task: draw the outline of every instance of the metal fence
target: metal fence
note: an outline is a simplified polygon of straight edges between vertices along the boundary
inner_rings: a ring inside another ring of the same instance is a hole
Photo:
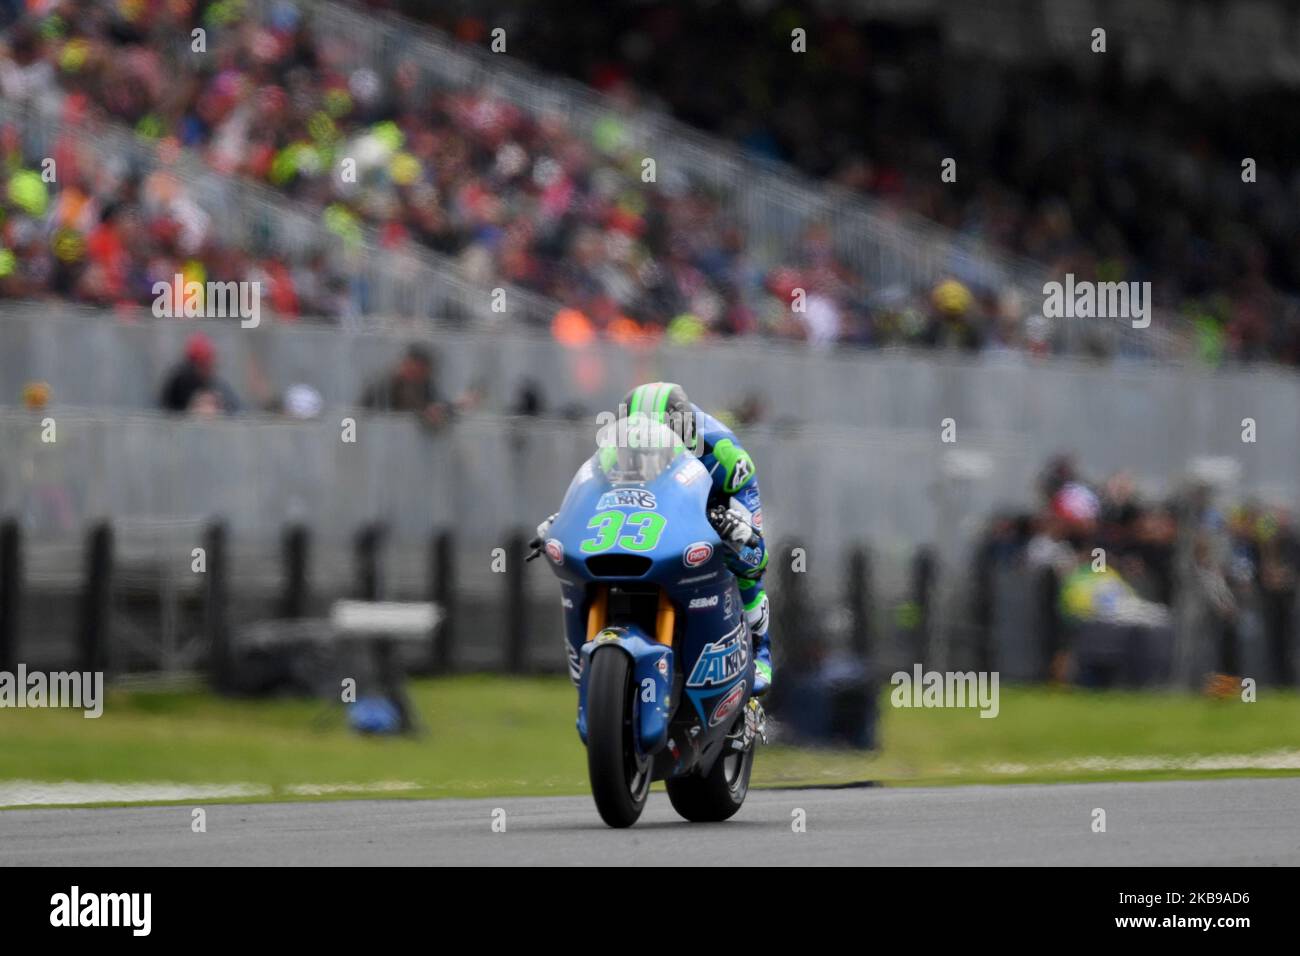
[[[356,538],[362,528],[383,528],[382,598],[428,597],[430,543],[447,530],[453,534],[462,666],[501,666],[505,580],[494,565],[502,548],[518,563],[520,536],[556,508],[576,467],[594,450],[594,429],[587,423],[492,417],[464,419],[441,433],[429,433],[405,415],[358,416],[355,443],[344,441],[340,421],[291,422],[266,416],[210,422],[65,409],[46,413],[0,412],[0,516],[16,516],[24,544],[23,576],[38,598],[24,613],[23,644],[50,659],[76,654],[72,616],[79,602],[65,599],[84,580],[86,532],[105,521],[116,542],[115,579],[150,594],[147,613],[127,616],[128,599],[118,586],[117,632],[133,642],[133,659],[176,667],[203,652],[194,642],[201,575],[192,572],[194,549],[205,546],[209,526],[219,521],[228,536],[230,589],[237,599],[233,627],[272,615],[283,580],[280,540],[288,525],[310,528],[314,544],[312,579],[318,597],[354,594]],[[839,601],[847,553],[871,541],[879,593],[904,591],[912,540],[933,530],[937,515],[956,519],[990,503],[988,494],[945,494],[942,470],[924,436],[836,434],[824,430],[802,435],[755,433],[751,446],[763,465],[764,491],[772,540],[803,546],[810,597]],[[533,660],[560,665],[556,582],[536,566],[526,579]],[[868,500],[848,478],[862,463],[888,454],[897,463]],[[807,461],[828,463],[810,472]]]
[[[24,643],[57,660],[77,652],[70,617],[85,600],[67,600],[86,584],[87,531],[105,522],[116,542],[114,612],[117,655],[143,666],[182,667],[202,657],[197,606],[204,584],[192,568],[195,548],[206,546],[210,527],[220,524],[227,544],[233,628],[273,616],[284,585],[282,537],[291,525],[311,529],[313,582],[318,600],[355,594],[357,537],[363,529],[378,529],[383,541],[380,598],[428,598],[431,544],[449,531],[455,573],[461,666],[502,666],[511,586],[525,589],[529,660],[536,666],[560,665],[555,583],[542,569],[524,575],[519,543],[537,520],[555,509],[573,472],[594,448],[594,422],[475,414],[432,433],[404,414],[371,415],[345,409],[305,423],[260,414],[212,421],[62,407],[38,411],[0,410],[0,516],[16,517],[24,543],[24,576],[38,598],[24,613]],[[1001,506],[1030,507],[1040,451],[1022,437],[965,431],[956,450],[943,446],[934,431],[819,425],[752,426],[744,438],[759,464],[769,537],[778,550],[777,587],[789,589],[789,548],[803,548],[799,588],[807,604],[796,629],[838,642],[853,639],[846,617],[846,572],[856,551],[864,551],[870,563],[873,645],[881,663],[925,660],[930,666],[973,666],[983,641],[994,645],[991,659],[1013,679],[1043,676],[1042,621],[1026,603],[1037,599],[1025,579],[1001,575],[988,586],[994,621],[982,626],[971,616],[973,551],[990,513]],[[503,577],[496,563],[503,552],[522,582]],[[924,624],[905,622],[925,607]]]

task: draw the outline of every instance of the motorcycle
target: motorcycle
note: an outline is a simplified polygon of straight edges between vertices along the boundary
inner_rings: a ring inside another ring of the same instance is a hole
[[[722,560],[724,546],[705,513],[712,480],[704,466],[667,427],[636,416],[608,424],[598,437],[598,451],[579,468],[536,555],[544,553],[561,584],[570,675],[578,690],[577,731],[587,750],[590,785],[599,814],[610,827],[629,827],[641,816],[653,781],[663,780],[672,806],[685,820],[722,821],[739,811],[748,790],[757,741],[765,739],[765,717],[759,701],[750,697],[754,682],[753,648],[738,585]]]

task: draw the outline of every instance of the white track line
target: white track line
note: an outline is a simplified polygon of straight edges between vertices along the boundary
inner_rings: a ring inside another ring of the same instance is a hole
[[[274,796],[276,792],[270,785],[252,783],[194,784],[163,781],[129,783],[13,780],[0,782],[0,808],[27,806],[108,803],[184,802],[209,799],[265,799]],[[289,785],[280,789],[284,793],[296,796],[312,796],[332,794],[397,792],[419,789],[419,783],[404,781],[382,781],[369,783],[306,783]]]

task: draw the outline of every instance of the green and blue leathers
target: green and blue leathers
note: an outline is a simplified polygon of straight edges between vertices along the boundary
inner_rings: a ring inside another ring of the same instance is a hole
[[[770,607],[763,583],[768,557],[762,538],[762,506],[754,461],[731,430],[690,402],[681,386],[670,382],[652,382],[634,388],[625,399],[621,413],[626,416],[646,416],[654,423],[670,428],[705,466],[711,478],[712,488],[706,507],[711,511],[718,506],[737,515],[758,533],[758,542],[728,541],[727,566],[736,577],[743,596],[745,615],[754,638],[756,663],[756,697],[766,692],[772,680],[771,648],[769,631]]]
[[[709,504],[718,503],[743,513],[755,529],[761,533],[763,526],[761,494],[753,460],[740,444],[734,433],[715,418],[693,406],[699,458],[713,479]],[[761,536],[757,545],[728,550],[725,558],[728,568],[735,576],[741,591],[745,614],[755,641],[755,695],[761,695],[767,690],[772,679],[771,650],[769,630],[770,609],[763,583],[769,556]]]

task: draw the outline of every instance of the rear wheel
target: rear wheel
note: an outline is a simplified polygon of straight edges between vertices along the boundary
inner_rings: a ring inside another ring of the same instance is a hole
[[[729,739],[725,745],[728,749],[716,759],[709,773],[703,776],[693,775],[667,779],[666,784],[667,793],[674,808],[683,818],[693,822],[718,822],[728,819],[740,809],[747,793],[753,762],[755,747],[753,743],[744,751],[733,750]],[[740,721],[744,720],[743,712]]]
[[[595,803],[602,818],[609,826],[619,828],[633,825],[641,814],[649,792],[652,773],[651,757],[638,757],[633,742],[633,721],[632,666],[630,658],[621,650],[612,647],[598,650],[592,655],[586,705],[589,778]]]

